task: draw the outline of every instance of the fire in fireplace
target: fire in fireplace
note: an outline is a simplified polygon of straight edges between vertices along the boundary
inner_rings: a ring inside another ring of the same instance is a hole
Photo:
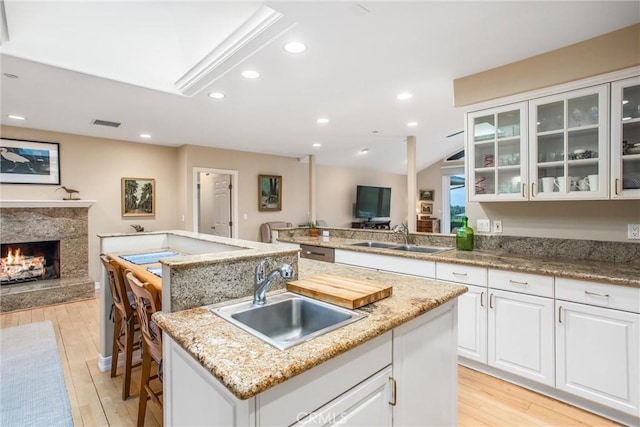
[[[11,284],[37,280],[46,280],[55,279],[60,277],[60,241],[42,241],[40,242],[29,242],[5,244],[0,244],[0,285]]]

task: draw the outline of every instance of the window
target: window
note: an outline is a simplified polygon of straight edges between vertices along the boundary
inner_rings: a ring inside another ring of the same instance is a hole
[[[453,233],[458,227],[462,226],[462,219],[466,213],[466,192],[465,188],[466,180],[463,161],[464,157],[464,150],[460,150],[447,158],[444,162],[445,166],[442,167],[443,187],[441,233]],[[457,165],[452,165],[457,162]]]

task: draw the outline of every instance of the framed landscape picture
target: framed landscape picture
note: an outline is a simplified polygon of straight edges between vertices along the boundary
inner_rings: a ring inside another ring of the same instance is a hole
[[[420,200],[423,201],[433,201],[434,199],[434,190],[430,190],[432,189],[428,190],[419,190],[420,196]]]
[[[9,139],[2,138],[0,141],[0,183],[7,184],[33,184],[60,185],[60,163],[59,144],[56,143]]]
[[[149,178],[121,178],[121,189],[122,199],[121,204],[123,217],[150,217],[155,216],[155,179]]]
[[[278,211],[282,210],[282,177],[273,175],[259,175],[258,179],[259,199],[259,211]]]

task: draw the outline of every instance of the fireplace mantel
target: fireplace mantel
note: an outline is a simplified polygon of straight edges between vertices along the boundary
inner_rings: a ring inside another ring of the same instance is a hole
[[[95,203],[95,200],[0,200],[0,208],[48,208],[46,207],[63,208],[69,207],[76,208],[87,208],[91,206]]]

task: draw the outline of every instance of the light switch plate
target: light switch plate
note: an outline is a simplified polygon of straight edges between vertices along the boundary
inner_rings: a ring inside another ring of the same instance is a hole
[[[493,232],[496,233],[501,233],[503,232],[502,225],[502,221],[498,220],[494,221],[493,222]]]
[[[640,224],[628,224],[628,239],[640,240]]]
[[[478,219],[476,228],[478,232],[490,232],[490,220],[486,219]]]

